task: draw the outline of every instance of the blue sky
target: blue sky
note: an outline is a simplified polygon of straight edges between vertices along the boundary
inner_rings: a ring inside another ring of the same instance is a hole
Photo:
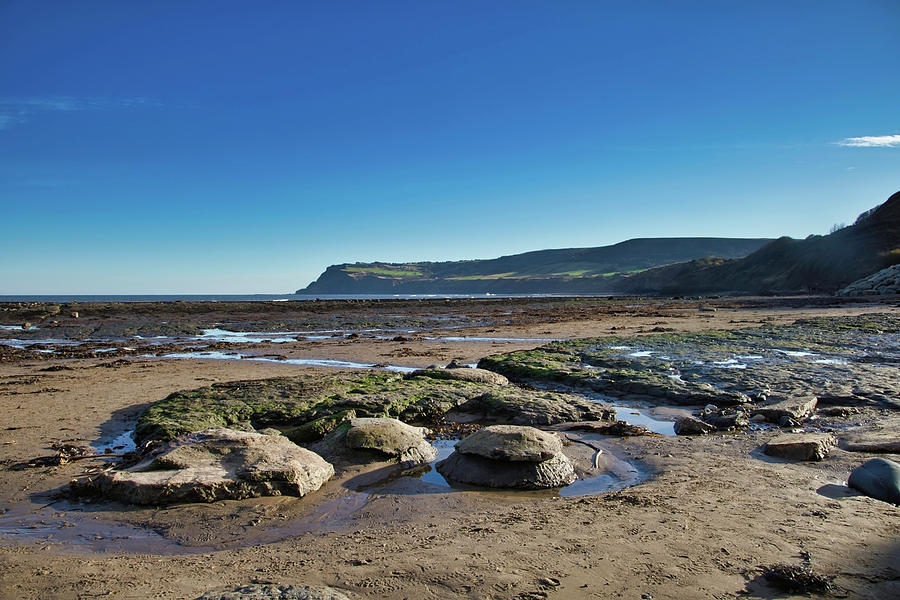
[[[482,259],[543,248],[605,245],[636,237],[669,236],[802,237],[827,230],[882,202],[900,187],[900,7],[896,0],[545,2],[132,2],[0,0],[0,293],[279,293],[303,287],[333,262]]]

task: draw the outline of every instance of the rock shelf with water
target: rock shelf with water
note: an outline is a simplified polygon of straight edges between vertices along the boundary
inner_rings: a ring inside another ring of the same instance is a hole
[[[900,317],[892,314],[874,314],[849,317],[801,319],[792,324],[725,331],[650,335],[637,338],[599,338],[555,342],[536,349],[486,357],[479,362],[479,367],[505,374],[511,381],[550,383],[598,392],[605,395],[660,404],[701,405],[756,407],[767,418],[786,416],[800,420],[809,416],[815,402],[797,402],[797,398],[817,399],[819,405],[883,405],[900,408],[900,371]]]

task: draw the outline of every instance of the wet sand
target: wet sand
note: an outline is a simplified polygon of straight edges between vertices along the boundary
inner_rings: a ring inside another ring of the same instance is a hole
[[[87,342],[79,359],[26,351],[5,352],[0,363],[0,511],[0,598],[192,598],[221,585],[264,582],[331,585],[357,598],[688,598],[772,597],[775,592],[760,575],[759,566],[799,562],[806,552],[815,571],[836,576],[837,595],[854,598],[900,598],[900,509],[850,492],[844,485],[849,471],[870,456],[837,449],[822,463],[794,463],[763,456],[758,448],[773,434],[767,431],[688,438],[668,436],[603,439],[608,451],[647,475],[642,484],[601,495],[562,497],[552,493],[502,493],[454,489],[407,477],[378,482],[385,464],[349,472],[305,498],[269,498],[154,509],[63,501],[54,496],[71,478],[103,463],[92,459],[58,466],[28,465],[35,458],[53,456],[52,442],[76,439],[104,446],[131,427],[143,408],[173,392],[223,381],[291,375],[312,367],[256,360],[168,359],[146,356],[146,349],[97,353],[92,348],[123,347],[123,343]],[[80,306],[77,321],[65,309],[34,324],[64,332],[153,326],[162,321],[177,330],[200,327],[250,331],[332,323],[342,336],[280,343],[227,344],[218,350],[258,356],[339,360],[415,367],[455,360],[472,364],[485,355],[535,347],[550,339],[756,326],[768,322],[790,322],[799,317],[898,310],[895,303],[844,302],[829,298],[660,301],[655,299],[338,303],[315,307],[217,306],[100,307]],[[897,434],[900,418],[884,410],[864,409],[855,419],[858,429]],[[0,322],[15,325],[19,316],[6,312]],[[520,338],[516,340],[457,340],[445,338]]]

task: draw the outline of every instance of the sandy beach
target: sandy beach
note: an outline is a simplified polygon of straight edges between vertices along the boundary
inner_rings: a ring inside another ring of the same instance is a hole
[[[405,477],[378,480],[379,464],[347,470],[305,498],[276,497],[147,508],[108,502],[78,502],[60,494],[71,479],[103,466],[110,459],[86,459],[53,466],[54,444],[74,441],[113,450],[147,407],[172,393],[220,382],[290,376],[301,372],[334,373],[334,368],[301,364],[311,359],[408,368],[459,361],[473,364],[485,356],[532,348],[560,339],[733,329],[792,323],[798,318],[900,312],[895,301],[811,297],[801,298],[679,299],[617,298],[285,303],[4,306],[0,374],[0,598],[194,598],[221,586],[254,583],[328,585],[354,598],[675,598],[795,597],[767,583],[760,568],[779,563],[808,564],[818,573],[834,577],[834,597],[883,599],[900,596],[900,509],[846,488],[848,472],[872,455],[837,448],[822,462],[794,462],[767,457],[759,450],[775,432],[765,429],[691,437],[668,435],[596,438],[610,455],[634,467],[642,482],[611,492],[570,497],[551,492],[460,490]],[[863,406],[854,414],[838,437],[897,436],[900,413],[887,407]],[[675,410],[648,408],[657,419],[673,418]],[[29,321],[37,330],[13,330]]]

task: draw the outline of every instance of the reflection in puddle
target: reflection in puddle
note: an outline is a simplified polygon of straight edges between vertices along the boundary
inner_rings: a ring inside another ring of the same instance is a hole
[[[401,373],[410,373],[419,369],[419,367],[392,365],[378,365],[370,363],[363,363],[330,359],[285,359],[245,355],[233,352],[208,351],[188,353],[170,353],[158,357],[154,355],[143,355],[144,358],[204,359],[223,360],[244,360],[294,365],[339,368],[370,369],[378,368]]]
[[[514,337],[478,337],[474,336],[458,337],[449,336],[445,337],[426,337],[423,339],[451,342],[548,342],[559,341],[559,338],[536,338]]]
[[[134,430],[133,428],[113,436],[102,437],[90,445],[96,449],[98,453],[106,453],[107,451],[119,454],[136,451],[136,445],[133,436]]]
[[[731,358],[733,359],[722,360],[724,361],[715,361],[711,364],[721,368],[738,369],[746,369],[747,365],[739,362],[737,359]]]
[[[649,415],[645,410],[633,407],[618,405],[611,405],[610,407],[616,409],[616,416],[617,420],[624,421],[630,425],[641,426],[655,433],[674,436],[674,421],[657,419]]]
[[[788,350],[776,349],[776,352],[778,352],[791,357],[801,357],[812,356],[816,355],[816,353],[805,351],[794,351]]]

